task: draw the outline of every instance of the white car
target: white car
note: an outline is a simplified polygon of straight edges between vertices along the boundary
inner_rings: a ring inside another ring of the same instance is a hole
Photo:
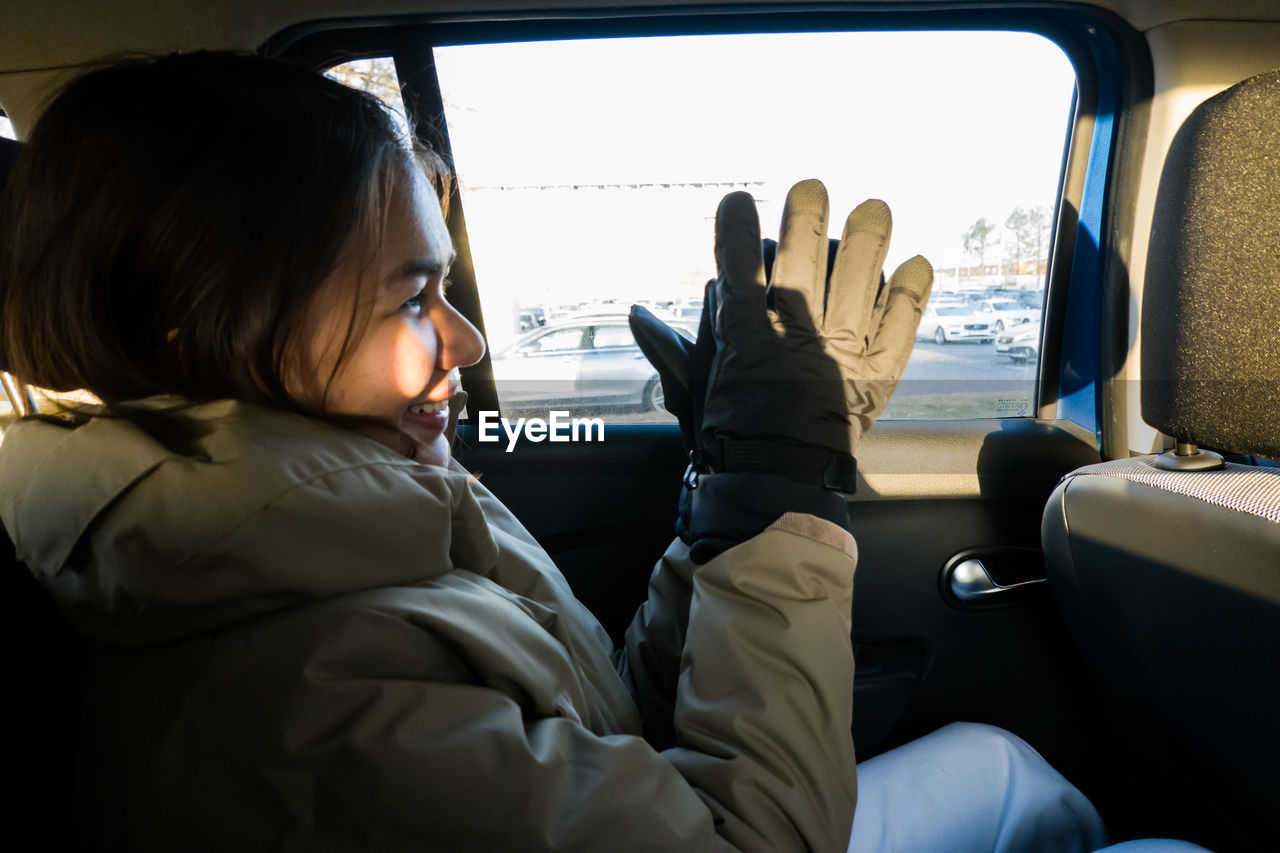
[[[1029,360],[1038,360],[1038,350],[1041,334],[1041,327],[1039,323],[1023,323],[1001,332],[995,339],[995,352],[999,355],[1008,355],[1014,363],[1023,363]]]
[[[703,310],[702,300],[688,303],[672,305],[666,312],[668,316],[678,323],[686,324],[691,323],[695,326],[699,323]],[[660,316],[662,312],[655,312]]]
[[[938,344],[959,341],[969,341],[990,342],[996,334],[995,324],[987,317],[976,313],[972,308],[958,305],[945,305],[937,306],[929,305],[923,313],[917,332],[917,339],[931,339]]]
[[[1029,308],[1017,299],[997,299],[981,301],[975,309],[982,316],[988,318],[998,332],[1010,326],[1039,321],[1041,313],[1039,309]]]

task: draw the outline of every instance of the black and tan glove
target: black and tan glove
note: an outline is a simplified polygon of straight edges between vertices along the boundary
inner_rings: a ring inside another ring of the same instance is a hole
[[[806,512],[842,525],[847,523],[846,495],[856,487],[856,444],[883,411],[904,370],[933,280],[932,266],[920,255],[907,260],[885,284],[882,268],[891,233],[891,212],[881,200],[867,200],[849,215],[833,263],[829,263],[827,193],[819,180],[798,183],[787,196],[774,262],[768,269],[754,200],[746,193],[729,194],[717,211],[715,248],[718,276],[708,287],[698,345],[681,347],[687,358],[682,362],[675,347],[661,348],[656,361],[667,394],[686,376],[690,410],[685,433],[692,436],[691,464],[682,501],[680,531],[699,562],[760,532],[784,512]],[[633,310],[632,326],[642,347],[653,361],[655,328]],[[714,348],[702,340],[710,330]]]

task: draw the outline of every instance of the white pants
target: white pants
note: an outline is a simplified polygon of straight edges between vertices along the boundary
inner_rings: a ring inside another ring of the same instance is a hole
[[[1000,728],[972,723],[955,723],[857,765],[858,797],[849,849],[850,853],[1087,853],[1107,845],[1108,837],[1098,812],[1086,798],[1022,739]]]

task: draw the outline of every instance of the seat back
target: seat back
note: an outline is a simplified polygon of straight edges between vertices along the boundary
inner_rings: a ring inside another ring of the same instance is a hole
[[[1183,836],[1218,850],[1280,850],[1280,500],[1280,469],[1254,456],[1280,457],[1280,92],[1280,71],[1241,82],[1197,107],[1172,142],[1159,186],[1144,290],[1142,411],[1144,420],[1177,440],[1182,453],[1105,462],[1072,472],[1053,493],[1043,519],[1044,552],[1055,597],[1091,673],[1116,736],[1117,757],[1133,794],[1130,832]],[[1199,444],[1240,456],[1225,462],[1197,453]]]

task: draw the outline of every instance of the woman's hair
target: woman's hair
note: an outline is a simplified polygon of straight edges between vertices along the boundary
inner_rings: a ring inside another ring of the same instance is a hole
[[[196,402],[227,397],[302,410],[286,390],[286,376],[311,295],[341,263],[368,270],[381,240],[392,184],[408,168],[422,168],[444,199],[449,178],[442,160],[409,141],[379,99],[292,64],[243,54],[205,52],[123,60],[89,72],[69,83],[40,116],[0,203],[0,325],[10,369],[27,382],[56,390],[89,389],[111,407],[152,395],[175,394]],[[367,322],[366,300],[356,293],[342,354],[346,356]]]

